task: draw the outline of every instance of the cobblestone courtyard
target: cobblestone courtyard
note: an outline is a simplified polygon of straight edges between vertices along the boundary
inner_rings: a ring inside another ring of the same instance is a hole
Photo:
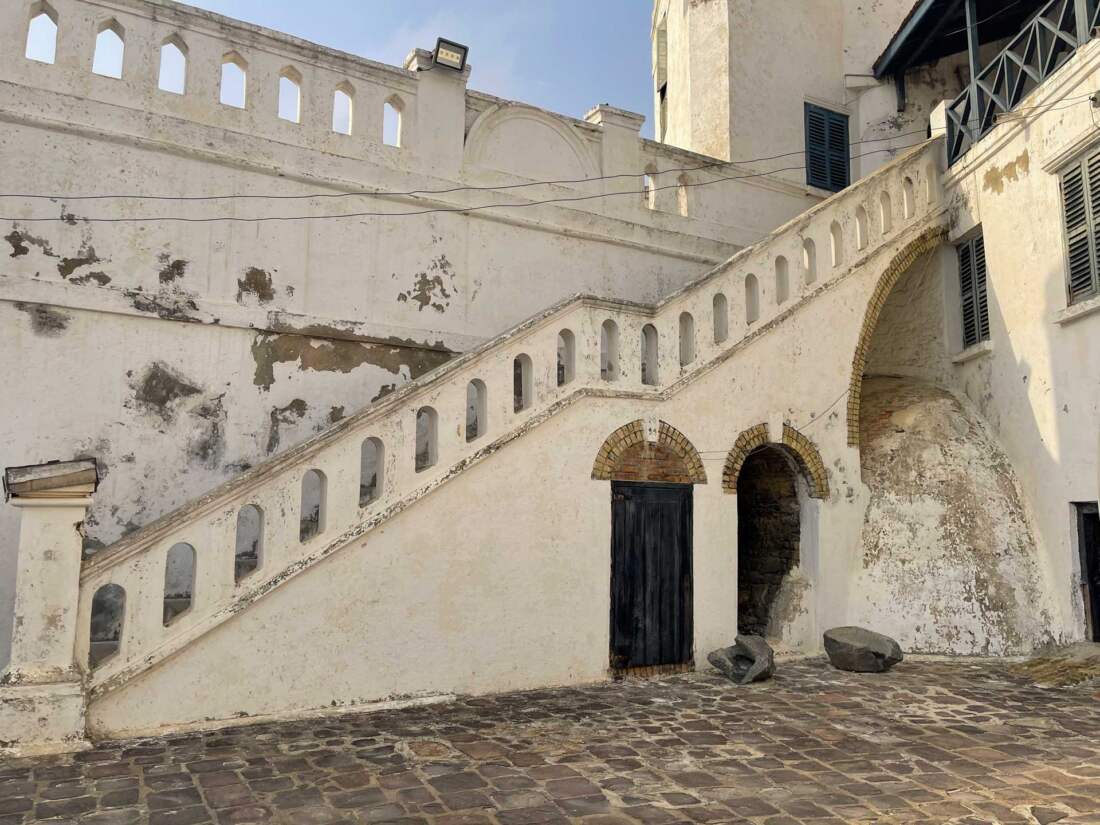
[[[764,823],[909,822],[950,823],[1100,822],[1100,706],[1095,687],[1040,689],[997,664],[906,662],[886,676],[842,674],[818,660],[781,666],[774,682],[741,689],[706,673],[466,700],[451,704],[299,722],[257,725],[219,732],[109,745],[75,756],[0,762],[0,825],[41,821],[108,824],[195,825],[199,823],[439,823],[443,825],[554,823]]]

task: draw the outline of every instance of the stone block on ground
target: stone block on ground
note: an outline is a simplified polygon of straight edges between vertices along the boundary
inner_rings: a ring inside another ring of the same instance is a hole
[[[830,629],[824,633],[824,645],[831,664],[838,669],[852,672],[879,673],[887,671],[903,659],[903,653],[898,643],[890,637],[859,627],[850,626]]]
[[[708,655],[708,662],[729,679],[739,684],[748,684],[769,679],[775,674],[774,651],[762,637],[754,635],[738,635],[733,646],[716,650]]]

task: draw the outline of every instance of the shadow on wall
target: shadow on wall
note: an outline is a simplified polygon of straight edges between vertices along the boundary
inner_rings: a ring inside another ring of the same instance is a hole
[[[1011,462],[976,408],[944,387],[956,383],[944,313],[946,265],[950,258],[943,249],[921,258],[901,277],[885,303],[872,342],[861,393],[860,434],[862,476],[871,493],[862,538],[862,567],[852,592],[865,594],[864,601],[853,606],[853,621],[895,636],[905,649],[916,652],[991,655],[1023,654],[1051,640],[1050,594]]]

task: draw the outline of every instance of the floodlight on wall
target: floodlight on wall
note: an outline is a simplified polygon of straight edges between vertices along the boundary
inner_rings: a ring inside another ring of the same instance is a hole
[[[433,54],[433,64],[461,72],[465,69],[469,50],[467,46],[442,38],[438,38],[436,47]]]

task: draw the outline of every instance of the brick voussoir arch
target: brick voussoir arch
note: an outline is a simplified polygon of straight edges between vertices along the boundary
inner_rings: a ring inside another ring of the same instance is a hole
[[[642,420],[637,420],[618,428],[605,440],[598,453],[592,471],[592,480],[613,480],[624,457],[630,449],[646,443],[645,426]],[[658,428],[656,445],[666,449],[678,457],[683,463],[687,482],[694,484],[707,484],[707,479],[701,456],[686,436],[666,422],[660,420]]]
[[[769,427],[763,422],[747,429],[739,435],[726,460],[723,471],[723,490],[729,494],[736,494],[738,478],[745,462],[752,452],[766,446],[773,446],[783,451],[794,460],[809,486],[811,498],[826,499],[829,495],[828,475],[818,449],[811,441],[788,423],[784,423],[781,443],[772,442],[769,438]]]
[[[858,447],[860,442],[860,413],[862,382],[872,339],[883,307],[890,293],[902,275],[921,257],[940,246],[948,234],[948,226],[938,225],[927,229],[907,245],[896,255],[880,278],[868,303],[857,346],[853,357],[847,405],[847,444],[852,447]]]

